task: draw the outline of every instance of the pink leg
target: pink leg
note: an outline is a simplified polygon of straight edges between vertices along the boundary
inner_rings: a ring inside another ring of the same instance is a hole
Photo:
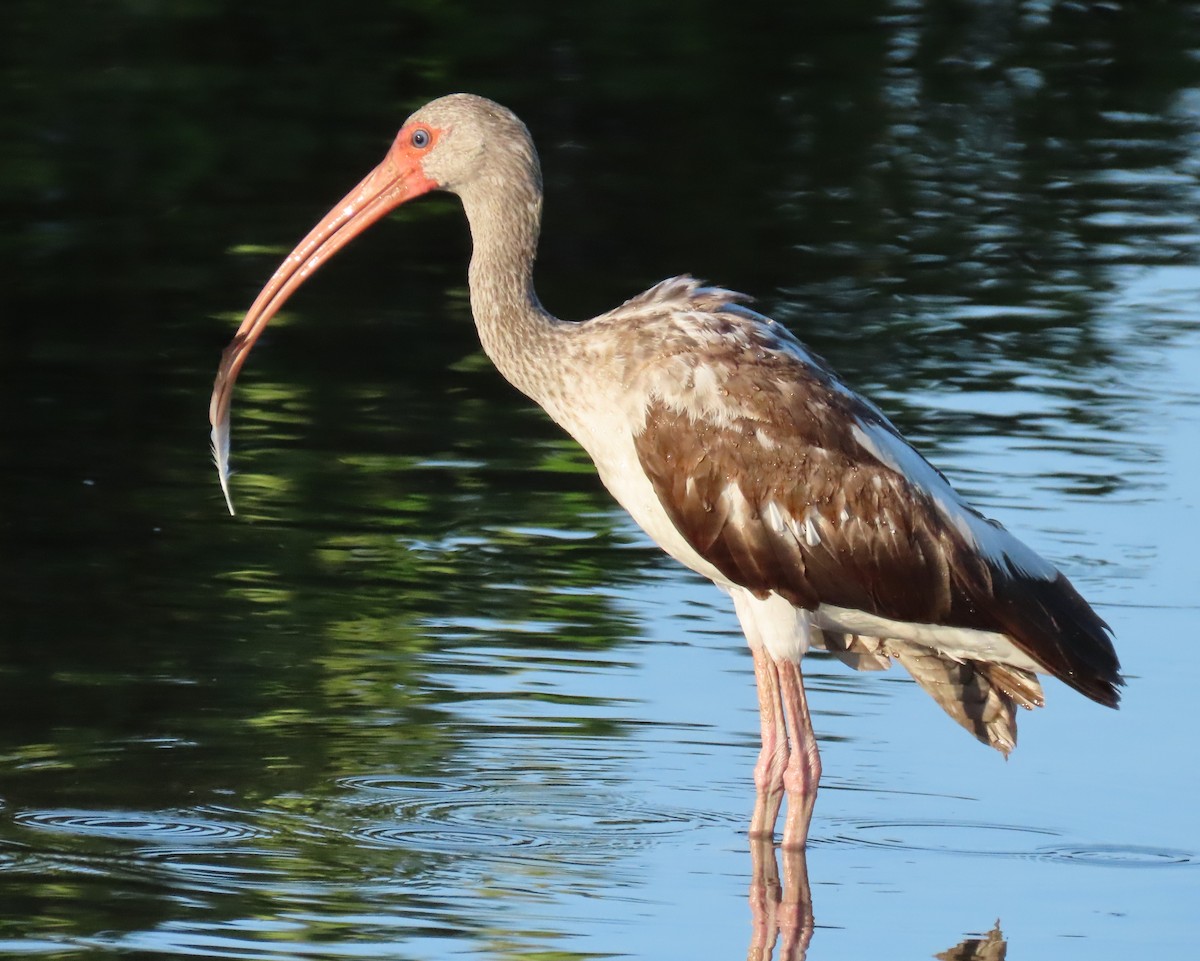
[[[788,747],[778,666],[764,649],[752,645],[760,714],[762,746],[754,771],[757,796],[750,828],[750,838],[772,837],[783,798],[788,757]]]
[[[782,693],[782,708],[790,735],[790,751],[783,777],[788,802],[783,841],[785,847],[803,848],[806,844],[808,831],[821,773],[821,762],[804,689],[799,663],[785,661],[776,665]]]

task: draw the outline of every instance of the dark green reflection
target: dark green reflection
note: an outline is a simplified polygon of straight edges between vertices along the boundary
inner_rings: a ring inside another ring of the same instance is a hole
[[[594,737],[617,759],[630,728],[623,706],[562,691],[517,691],[516,676],[535,658],[605,657],[640,631],[612,597],[664,562],[634,541],[578,451],[481,361],[464,294],[467,233],[453,201],[430,197],[355,244],[288,306],[240,381],[234,431],[238,521],[227,518],[205,450],[207,396],[221,347],[277,258],[378,159],[401,118],[427,98],[461,88],[504,100],[530,123],[547,167],[547,221],[539,268],[542,299],[563,317],[586,317],[682,270],[752,293],[884,405],[928,449],[975,431],[998,430],[1104,460],[1056,483],[1098,497],[1139,482],[1139,409],[1103,379],[1125,360],[1101,309],[1122,271],[1195,259],[1197,24],[1186,4],[739,4],[539,3],[526,6],[399,2],[352,6],[221,2],[52,4],[7,0],[0,32],[0,256],[4,305],[0,309],[0,558],[0,937],[85,947],[101,937],[150,953],[157,928],[176,921],[202,935],[290,913],[309,919],[283,931],[248,928],[262,944],[375,937],[383,944],[466,936],[498,956],[573,956],[561,931],[510,931],[478,905],[527,885],[418,843],[366,843],[361,824],[399,822],[405,809],[391,797],[376,810],[346,779],[389,772],[435,786],[470,782],[493,737],[517,772],[544,771],[558,746]],[[1040,392],[1062,403],[1052,413],[926,416],[921,391]],[[78,825],[80,811],[228,828],[247,836],[190,848]],[[478,709],[504,697],[533,701],[527,728]],[[537,866],[551,890],[580,866],[557,854]],[[617,866],[585,865],[581,889],[603,893]],[[1148,319],[1136,336],[1170,342],[1171,330]],[[64,814],[67,826],[27,818]]]

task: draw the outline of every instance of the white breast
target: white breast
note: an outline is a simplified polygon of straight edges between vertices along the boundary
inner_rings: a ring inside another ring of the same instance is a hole
[[[558,422],[571,433],[592,458],[602,482],[616,500],[655,543],[676,560],[725,588],[734,586],[725,576],[691,547],[668,516],[642,466],[636,450],[628,416],[619,407],[598,405],[586,418],[577,419],[567,414]]]

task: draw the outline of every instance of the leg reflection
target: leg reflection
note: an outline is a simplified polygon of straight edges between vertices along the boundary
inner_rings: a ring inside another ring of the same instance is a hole
[[[804,961],[813,932],[813,913],[804,846],[785,846],[779,852],[783,865],[782,880],[773,841],[761,838],[751,838],[752,876],[750,890],[752,928],[748,957],[751,961]],[[773,953],[778,942],[779,953]]]

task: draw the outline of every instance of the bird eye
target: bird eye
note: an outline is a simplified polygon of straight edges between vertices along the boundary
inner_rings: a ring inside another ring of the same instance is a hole
[[[418,149],[425,149],[430,143],[431,139],[429,131],[422,128],[417,128],[411,135],[410,141],[412,146]]]

